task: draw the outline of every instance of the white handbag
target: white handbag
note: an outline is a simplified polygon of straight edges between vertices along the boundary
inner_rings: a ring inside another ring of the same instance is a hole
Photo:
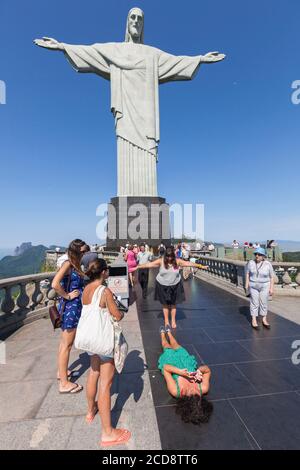
[[[78,324],[74,343],[76,348],[87,352],[91,354],[95,354],[109,356],[114,356],[114,329],[110,314],[107,308],[101,308],[99,305],[101,296],[106,286],[99,286],[94,292],[91,304],[83,305],[80,319]]]

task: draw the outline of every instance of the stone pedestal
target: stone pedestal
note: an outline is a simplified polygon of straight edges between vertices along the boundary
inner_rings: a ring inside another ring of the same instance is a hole
[[[137,244],[144,242],[151,246],[158,246],[161,242],[166,245],[170,245],[170,231],[169,206],[164,198],[151,196],[137,197],[133,196],[131,197],[116,197],[112,198],[108,207],[108,219],[107,246],[110,250],[119,249],[120,246],[124,246],[128,243]]]

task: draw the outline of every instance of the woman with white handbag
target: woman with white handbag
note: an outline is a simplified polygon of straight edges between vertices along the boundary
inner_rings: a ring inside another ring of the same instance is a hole
[[[75,341],[75,347],[88,352],[91,357],[90,368],[86,388],[86,393],[88,404],[88,412],[86,418],[87,423],[91,423],[96,415],[98,410],[101,418],[102,430],[100,446],[106,447],[123,444],[130,439],[131,434],[128,430],[113,428],[111,424],[111,396],[110,391],[114,376],[115,370],[114,356],[115,348],[115,336],[114,323],[122,319],[123,315],[118,309],[114,300],[112,292],[105,286],[105,282],[109,275],[107,264],[104,259],[98,259],[90,263],[87,274],[91,282],[85,287],[82,298],[82,302],[83,306],[81,316],[77,329]],[[98,389],[98,405],[96,401],[97,387]]]

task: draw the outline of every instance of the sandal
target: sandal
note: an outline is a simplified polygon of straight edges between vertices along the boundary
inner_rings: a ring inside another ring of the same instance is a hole
[[[71,388],[71,389],[64,391],[59,390],[59,393],[62,394],[75,394],[81,392],[83,390],[83,386],[76,383],[73,384],[76,386]]]
[[[107,447],[119,445],[123,444],[127,442],[128,442],[131,437],[131,432],[125,429],[121,429],[121,431],[122,431],[117,439],[113,441],[101,441],[100,444],[101,447]]]

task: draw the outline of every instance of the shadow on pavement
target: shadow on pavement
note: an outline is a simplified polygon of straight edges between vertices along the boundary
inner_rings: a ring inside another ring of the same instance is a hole
[[[128,373],[124,373],[115,376],[115,379],[111,390],[112,395],[116,393],[118,396],[112,411],[112,426],[116,427],[123,409],[126,403],[132,394],[136,404],[138,402],[142,395],[144,387],[144,382],[143,377],[145,365],[143,359],[139,356],[141,351],[133,350],[128,354],[124,368],[124,370],[131,370],[134,372]]]
[[[81,353],[76,361],[69,365],[69,369],[72,373],[76,371],[76,376],[72,377],[71,381],[74,380],[72,379],[77,380],[89,369],[90,365],[90,358],[88,354],[86,353]]]
[[[239,314],[245,317],[249,324],[251,324],[252,320],[250,313],[250,310],[248,306],[243,306],[239,308]]]

